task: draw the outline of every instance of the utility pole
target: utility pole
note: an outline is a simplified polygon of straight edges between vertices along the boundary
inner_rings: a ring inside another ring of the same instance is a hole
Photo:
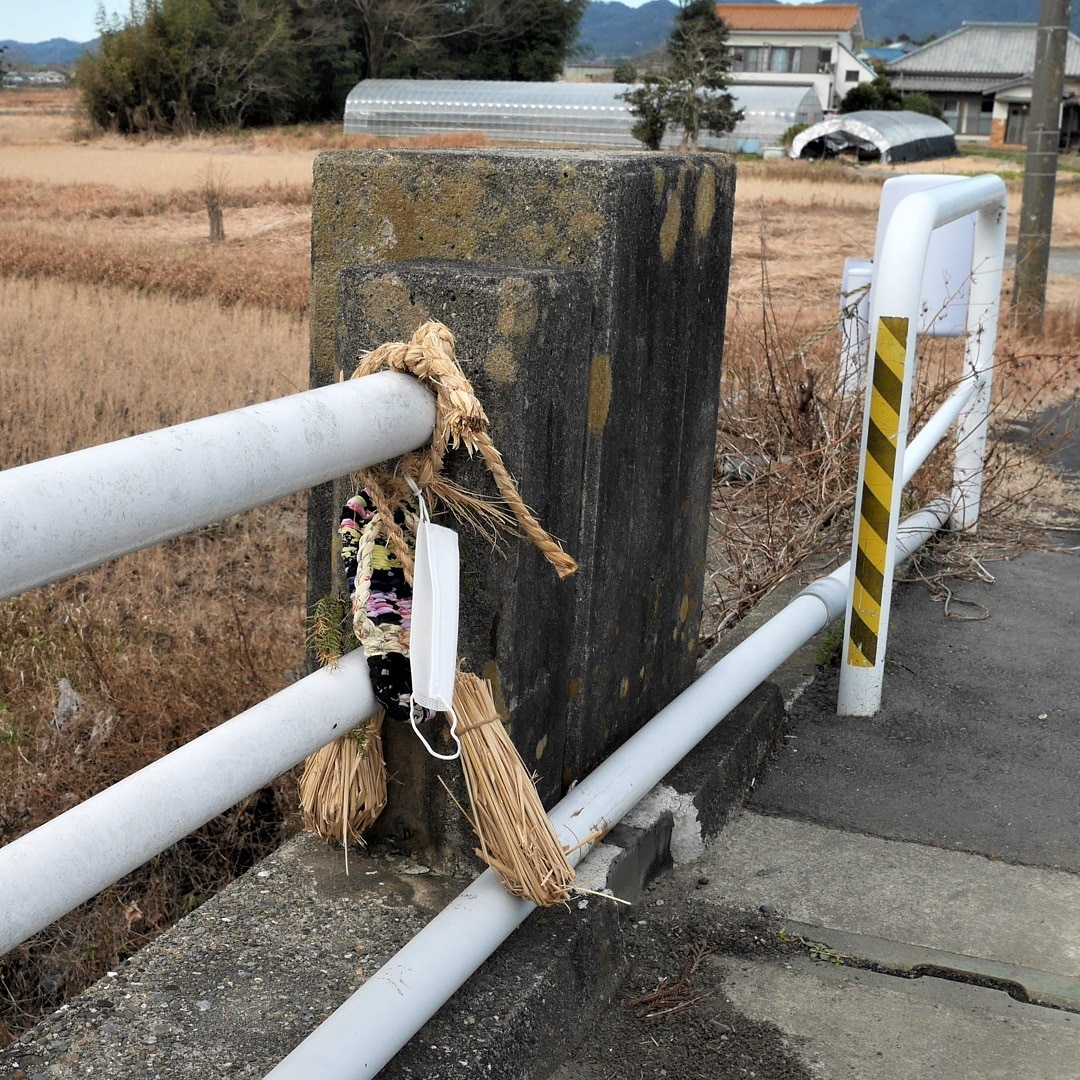
[[[1041,0],[1031,105],[1028,120],[1027,146],[1013,295],[1013,319],[1016,329],[1023,335],[1039,335],[1043,325],[1060,131],[1060,115],[1071,0]]]

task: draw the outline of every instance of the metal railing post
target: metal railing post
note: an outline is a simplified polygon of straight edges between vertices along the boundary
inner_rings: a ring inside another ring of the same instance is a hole
[[[1004,183],[998,176],[982,176],[907,196],[893,213],[883,245],[871,303],[870,372],[868,376],[852,550],[853,569],[845,628],[837,709],[840,715],[873,716],[880,706],[895,560],[893,555],[900,512],[922,281],[930,239],[936,228],[979,210],[975,256],[986,265],[973,266],[972,298],[968,314],[969,342],[965,359],[972,379],[988,387],[995,339],[985,321],[995,307],[1003,253]],[[980,393],[965,407],[970,445],[960,461],[965,497],[976,506],[985,436],[986,394]],[[973,452],[980,456],[977,469],[972,460]]]
[[[949,526],[955,531],[974,530],[977,524],[980,506],[993,370],[999,314],[1005,246],[1006,217],[1004,197],[1000,201],[984,206],[976,217],[964,363],[964,372],[978,384],[975,396],[959,416],[953,474],[953,511]]]

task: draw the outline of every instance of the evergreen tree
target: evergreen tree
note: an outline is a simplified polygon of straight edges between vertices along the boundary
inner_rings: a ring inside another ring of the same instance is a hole
[[[644,76],[641,86],[636,86],[619,96],[629,103],[631,113],[637,118],[631,129],[631,134],[649,150],[659,150],[669,122],[668,112],[669,106],[666,80],[661,76],[651,74]]]
[[[871,83],[859,83],[852,87],[841,101],[839,108],[839,113],[847,113],[865,110],[873,110],[894,111],[903,108],[901,95],[892,85],[887,75],[880,71]]]
[[[679,9],[667,47],[669,61],[667,71],[623,95],[638,121],[633,130],[636,138],[653,148],[658,147],[667,124],[682,128],[682,147],[696,149],[702,131],[719,136],[731,131],[743,116],[727,89],[730,83],[726,25],[717,17],[713,0],[690,0]],[[656,135],[661,118],[664,124]]]
[[[554,80],[570,52],[587,0],[134,0],[127,19],[99,17],[101,44],[97,55],[85,54],[76,72],[88,116],[97,127],[120,132],[187,133],[200,128],[236,127],[341,117],[346,96],[360,78],[394,76],[534,80]]]

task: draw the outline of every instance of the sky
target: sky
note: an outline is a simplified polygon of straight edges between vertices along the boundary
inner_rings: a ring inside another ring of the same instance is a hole
[[[98,7],[103,6],[107,13],[125,13],[130,9],[127,0],[104,0],[99,6],[99,0],[0,0],[0,40],[12,40],[27,43],[35,43],[55,38],[65,38],[78,42],[90,41],[97,36],[95,17]],[[647,0],[621,0],[633,8]],[[809,0],[783,0],[787,3],[801,3]]]
[[[35,43],[55,38],[65,38],[78,42],[90,41],[97,36],[96,15],[100,0],[0,0],[0,40],[11,40],[27,43]],[[103,6],[108,13],[126,12],[130,9],[127,0],[104,0]]]

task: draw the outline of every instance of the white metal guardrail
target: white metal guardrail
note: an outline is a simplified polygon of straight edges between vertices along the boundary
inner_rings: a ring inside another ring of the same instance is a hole
[[[0,472],[0,597],[7,597],[424,445],[430,438],[435,420],[434,397],[409,375],[385,372]],[[0,849],[0,955],[362,721],[375,707],[362,656],[306,678]],[[70,529],[55,529],[56,505],[80,506]]]
[[[966,399],[959,413],[954,465],[952,527],[973,530],[978,518],[1005,245],[1005,185],[998,176],[982,176],[950,183],[907,196],[896,206],[888,225],[871,292],[869,356],[862,448],[852,551],[853,571],[846,619],[837,709],[843,715],[873,716],[880,706],[895,559],[893,553],[900,511],[924,267],[934,231],[969,215],[975,215],[967,314],[962,390]]]
[[[354,471],[425,444],[434,426],[434,398],[407,374],[386,372],[362,379],[324,387],[0,472],[0,600]],[[57,505],[78,506],[79,513],[57,530],[54,511]]]
[[[0,473],[0,596],[8,596],[416,447],[430,436],[435,413],[430,396],[407,376],[384,373]],[[317,672],[0,850],[0,954],[9,949],[363,719],[375,707],[363,657],[348,656],[335,668]],[[374,1076],[533,909],[508,895],[488,870],[273,1071],[273,1080],[341,1080]],[[567,847],[607,831],[745,697],[797,649],[844,612],[856,574],[851,562],[813,584],[650,721],[555,807],[551,818]],[[892,474],[897,494],[957,419],[964,437],[956,468],[956,492],[901,523],[889,521],[889,567],[908,556],[949,521],[968,528],[977,512],[982,443],[993,348],[991,284],[1000,285],[999,228],[1004,226],[1003,184],[996,178],[982,178],[917,198],[917,236],[976,205],[984,226],[976,231],[980,265],[974,267],[966,378],[908,446],[898,446]],[[47,512],[60,498],[84,507],[79,535],[54,541]],[[874,322],[908,317],[910,296],[905,291],[894,308],[879,299]],[[908,388],[900,399],[905,441]],[[901,257],[886,245],[890,264]]]

